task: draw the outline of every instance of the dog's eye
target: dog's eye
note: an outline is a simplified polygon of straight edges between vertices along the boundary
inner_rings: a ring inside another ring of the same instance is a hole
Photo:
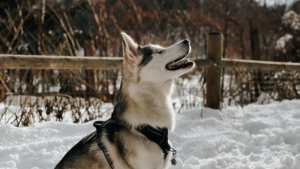
[[[159,51],[156,53],[161,54],[162,54],[162,51]]]

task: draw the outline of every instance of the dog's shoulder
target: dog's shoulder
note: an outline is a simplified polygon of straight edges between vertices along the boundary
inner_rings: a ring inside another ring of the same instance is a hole
[[[86,155],[89,154],[90,149],[95,142],[96,140],[96,132],[93,132],[91,133],[82,139],[68,151],[62,159],[57,165],[55,168],[55,169],[68,168],[74,168],[72,167],[75,163],[73,162],[80,160],[81,160],[82,155]]]
[[[96,142],[96,131],[93,132],[89,134],[78,142],[77,144],[79,145],[90,144],[94,142]]]
[[[88,147],[92,144],[96,142],[96,133],[95,131],[91,133],[79,141],[70,151],[71,152],[77,154],[76,152],[78,152],[82,153],[82,150],[88,151],[88,149],[84,147]]]

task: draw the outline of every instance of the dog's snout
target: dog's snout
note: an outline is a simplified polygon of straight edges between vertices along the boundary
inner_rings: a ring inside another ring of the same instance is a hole
[[[181,43],[185,44],[189,44],[189,41],[187,40],[183,40],[183,42]]]

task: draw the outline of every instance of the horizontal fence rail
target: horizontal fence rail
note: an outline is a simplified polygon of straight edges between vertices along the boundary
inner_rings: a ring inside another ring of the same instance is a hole
[[[41,56],[33,55],[12,55],[0,54],[0,68],[3,69],[117,69],[122,67],[123,57],[87,57],[65,56],[57,56],[45,55]],[[274,70],[300,70],[300,63],[281,62],[265,61],[252,60],[232,59],[222,59],[220,66],[226,68],[235,67],[249,69]],[[207,68],[214,66],[218,66],[212,60],[208,59],[197,59],[195,61],[198,69]]]
[[[233,67],[234,67],[250,69],[271,70],[300,70],[300,63],[282,62],[267,61],[251,60],[233,59],[222,59],[222,67],[228,68]]]
[[[86,56],[82,57],[70,56],[66,56],[36,55],[12,55],[0,54],[0,68],[3,69],[117,69],[122,67],[123,59],[122,57],[102,57]],[[207,68],[213,65],[213,62],[207,59],[201,59],[195,61],[197,66],[201,68]]]
[[[30,55],[6,55],[0,54],[0,68],[5,69],[114,69],[121,68],[123,60],[121,57],[86,57],[66,56],[56,56],[46,55],[42,56]]]

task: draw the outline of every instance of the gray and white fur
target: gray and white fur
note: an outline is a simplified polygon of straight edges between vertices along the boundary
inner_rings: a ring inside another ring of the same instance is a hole
[[[192,70],[195,65],[195,63],[184,59],[192,51],[188,40],[181,41],[169,47],[163,47],[151,44],[144,46],[139,46],[131,37],[124,33],[121,33],[122,37],[124,61],[123,62],[123,75],[122,84],[119,93],[118,100],[111,117],[112,123],[104,126],[102,133],[102,141],[111,160],[115,169],[163,169],[168,168],[171,154],[165,159],[161,148],[155,143],[146,138],[146,137],[135,129],[139,126],[145,124],[155,127],[166,128],[173,131],[175,124],[175,119],[172,107],[171,97],[173,82],[174,78],[178,77]],[[111,169],[102,151],[97,145],[96,140],[95,131],[77,143],[63,158],[54,169]]]

